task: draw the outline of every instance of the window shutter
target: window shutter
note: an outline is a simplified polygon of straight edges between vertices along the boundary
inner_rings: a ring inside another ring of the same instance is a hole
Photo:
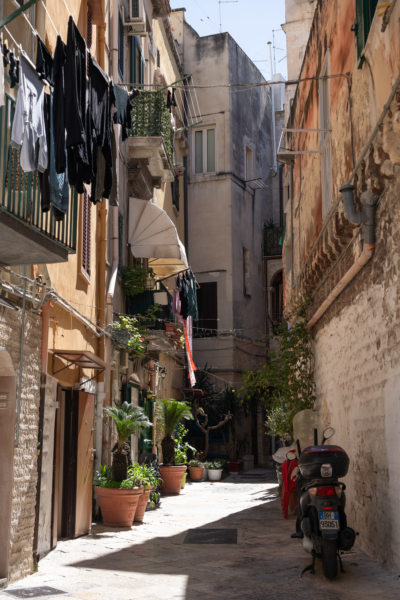
[[[136,73],[136,60],[137,46],[136,37],[134,36],[130,36],[130,81],[131,83],[135,83],[137,82]]]
[[[356,0],[356,17],[355,30],[357,46],[357,57],[362,59],[362,53],[368,37],[369,32],[377,5],[377,0]],[[359,65],[361,67],[362,60]]]

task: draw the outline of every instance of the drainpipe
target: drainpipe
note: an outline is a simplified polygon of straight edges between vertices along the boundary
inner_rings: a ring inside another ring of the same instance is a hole
[[[273,176],[276,176],[277,172],[277,167],[276,144],[276,126],[275,103],[275,96],[273,87],[271,84],[270,88],[271,92],[271,102],[272,124],[272,133],[273,155],[272,157],[273,161]],[[271,49],[272,44],[270,41],[268,42],[269,48],[269,54],[271,77],[271,83],[273,80],[272,54]]]
[[[374,211],[379,197],[375,195],[370,191],[366,191],[361,195],[362,209],[357,212],[354,202],[354,186],[350,184],[346,184],[339,190],[343,195],[345,215],[350,222],[356,225],[364,224],[364,240],[363,249],[358,259],[345,274],[318,309],[307,324],[307,329],[311,329],[348,284],[352,281],[373,255],[375,247],[375,237],[374,230],[375,226],[374,215]]]

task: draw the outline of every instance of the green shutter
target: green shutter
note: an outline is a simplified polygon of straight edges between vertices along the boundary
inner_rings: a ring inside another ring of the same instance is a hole
[[[137,82],[136,75],[136,58],[137,46],[136,37],[134,36],[130,36],[130,81],[131,83],[135,83]]]
[[[203,131],[200,130],[195,132],[195,173],[203,173]]]
[[[356,17],[355,30],[357,46],[357,55],[358,59],[362,58],[362,54],[367,40],[377,4],[377,0],[356,0]],[[359,69],[362,64],[362,59],[359,63]]]

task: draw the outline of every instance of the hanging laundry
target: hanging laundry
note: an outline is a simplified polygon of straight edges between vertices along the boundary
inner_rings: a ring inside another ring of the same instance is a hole
[[[46,140],[44,117],[44,84],[38,77],[36,73],[22,53],[20,68],[20,80],[10,141],[12,147],[17,148],[21,147],[21,155],[20,160],[21,168],[26,172],[32,171],[37,168],[42,172],[46,170],[48,163],[48,150]],[[38,153],[35,151],[38,144]]]
[[[96,61],[89,56],[90,103],[92,110],[93,140],[93,162],[92,195],[91,200],[95,203],[102,200],[102,198],[109,198],[111,192],[113,177],[112,166],[113,168],[111,137],[112,133],[111,104],[114,103],[114,94],[112,86],[110,86],[108,78]],[[98,150],[101,149],[101,156]]]
[[[42,41],[38,35],[37,38],[37,45],[36,66],[36,70],[38,74],[40,79],[45,79],[50,85],[54,85],[53,72],[53,59],[49,51],[45,45]]]
[[[71,15],[68,22],[68,33],[66,51],[66,60],[64,68],[65,85],[64,90],[64,108],[68,162],[68,175],[70,184],[75,186],[78,193],[83,193],[83,183],[91,183],[92,172],[88,157],[87,136],[90,131],[90,125],[87,121],[89,114],[87,106],[86,57],[86,46],[85,41],[74,22]]]
[[[3,58],[3,64],[4,68],[8,66],[9,62],[8,54],[9,52],[8,48],[6,43],[4,42],[2,46]]]
[[[176,285],[179,292],[180,299],[181,305],[181,315],[185,320],[188,315],[188,283],[184,275],[185,274],[180,273],[177,278]]]
[[[128,136],[127,130],[131,129],[132,125],[131,117],[131,113],[132,107],[130,101],[128,92],[124,89],[118,85],[114,84],[113,88],[114,88],[115,105],[116,111],[113,118],[114,122],[122,125],[122,140],[124,141]]]
[[[17,62],[15,58],[14,53],[11,51],[9,54],[9,65],[10,63],[9,70],[10,84],[10,88],[14,88],[18,80],[18,76],[16,70],[17,66]]]
[[[190,316],[185,320],[183,320],[184,334],[186,351],[188,366],[189,375],[189,379],[191,387],[193,387],[196,385],[196,381],[195,372],[197,369],[194,362],[192,354],[192,317]]]
[[[197,297],[196,280],[191,270],[189,270],[186,275],[188,283],[188,313],[194,320],[198,321],[198,312]]]
[[[49,150],[49,167],[43,174],[39,173],[39,180],[41,195],[41,204],[43,212],[48,212],[51,207],[56,221],[62,221],[68,210],[69,200],[69,186],[67,176],[67,172],[59,174],[56,172],[55,159],[54,134],[53,109],[53,103],[54,101],[53,94],[45,94],[44,110],[45,114],[46,133]]]
[[[66,149],[65,138],[65,118],[64,101],[65,79],[66,47],[59,35],[57,37],[56,47],[53,62],[53,78],[54,84],[53,107],[54,141],[54,154],[56,170],[57,173],[64,173],[67,165],[65,147]]]

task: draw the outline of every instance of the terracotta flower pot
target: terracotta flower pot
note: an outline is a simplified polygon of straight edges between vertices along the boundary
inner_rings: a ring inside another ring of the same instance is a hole
[[[179,494],[181,490],[181,487],[183,476],[187,469],[186,465],[181,465],[177,466],[173,465],[161,465],[160,468],[160,473],[162,481],[162,485],[161,490],[162,494]]]
[[[241,461],[237,460],[231,460],[233,461],[228,461],[228,467],[229,473],[234,474],[240,473],[239,472],[241,465]]]
[[[134,521],[137,522],[142,522],[150,494],[150,489],[148,486],[147,488],[139,497],[138,503],[136,509],[134,517]]]
[[[194,481],[201,481],[204,469],[204,467],[202,466],[189,466],[189,471],[190,479]]]
[[[135,513],[139,498],[143,491],[141,488],[130,489],[108,488],[95,486],[95,491],[97,495],[104,525],[115,527],[131,527],[134,519]]]

